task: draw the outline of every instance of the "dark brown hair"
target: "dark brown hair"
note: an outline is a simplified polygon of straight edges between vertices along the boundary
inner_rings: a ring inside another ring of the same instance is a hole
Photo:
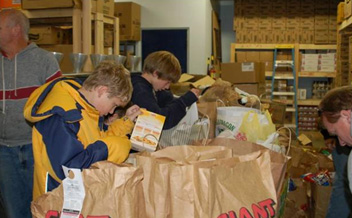
[[[177,58],[171,53],[167,51],[158,51],[152,53],[148,55],[144,61],[143,72],[150,73],[148,74],[153,74],[155,71],[157,74],[159,79],[170,81],[174,83],[178,81],[181,75],[181,67],[179,62]]]

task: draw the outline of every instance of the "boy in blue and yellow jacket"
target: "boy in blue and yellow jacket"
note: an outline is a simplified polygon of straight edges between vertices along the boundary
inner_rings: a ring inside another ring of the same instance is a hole
[[[44,85],[34,91],[25,106],[24,115],[27,120],[34,124],[32,133],[33,137],[34,171],[33,200],[46,192],[56,188],[65,177],[61,165],[72,168],[89,168],[91,164],[103,160],[121,163],[127,158],[131,147],[131,143],[126,135],[131,132],[134,124],[132,121],[141,113],[139,107],[135,105],[126,110],[126,117],[116,120],[107,127],[104,123],[104,117],[113,113],[116,107],[123,106],[130,101],[132,93],[132,87],[129,72],[120,65],[116,65],[110,62],[102,62],[86,80],[82,86],[79,81],[71,78],[60,78]]]

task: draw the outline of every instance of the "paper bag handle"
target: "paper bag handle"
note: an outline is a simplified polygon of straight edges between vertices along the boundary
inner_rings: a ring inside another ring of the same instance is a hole
[[[225,107],[226,107],[226,104],[224,103],[225,102],[220,99],[217,99],[216,102],[217,107],[219,107],[218,104],[218,102],[222,103],[222,106]]]
[[[209,137],[210,131],[210,124],[208,123],[206,123],[207,128],[205,140],[203,138],[204,143],[201,144],[204,146],[205,146],[207,141]],[[205,117],[210,121],[210,119],[208,115],[203,115],[203,117],[198,119],[194,124],[200,120]],[[201,139],[200,138],[201,127],[198,132],[198,135],[197,140]]]
[[[281,129],[287,129],[289,133],[289,142],[287,148],[286,154],[284,155],[288,156],[291,146],[292,140],[292,130],[290,128],[286,127],[281,127],[276,131],[278,134]]]

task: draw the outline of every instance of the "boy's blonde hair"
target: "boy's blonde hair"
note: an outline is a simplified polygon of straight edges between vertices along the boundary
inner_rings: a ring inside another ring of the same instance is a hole
[[[131,80],[130,73],[123,65],[115,63],[111,61],[103,61],[98,65],[90,76],[84,81],[83,86],[86,89],[90,91],[95,88],[99,86],[107,86],[109,94],[109,98],[116,97],[120,98],[122,102],[126,103],[130,101],[132,94],[133,90]]]
[[[181,67],[179,62],[177,58],[171,53],[167,51],[158,51],[152,53],[148,55],[144,61],[143,72],[145,72],[151,74],[156,73],[159,79],[170,81],[174,83],[178,81],[181,75]]]

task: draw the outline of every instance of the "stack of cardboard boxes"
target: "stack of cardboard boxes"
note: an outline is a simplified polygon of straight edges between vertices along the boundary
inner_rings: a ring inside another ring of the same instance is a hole
[[[236,32],[236,43],[290,43],[313,44],[332,44],[336,43],[336,30],[337,6],[340,0],[306,1],[308,0],[265,0],[261,1],[235,0],[234,29]]]
[[[119,2],[115,3],[115,13],[114,11],[115,16],[119,18],[120,28],[119,27],[120,35],[120,41],[140,41],[141,39],[141,9],[140,5],[137,4],[132,2]]]

